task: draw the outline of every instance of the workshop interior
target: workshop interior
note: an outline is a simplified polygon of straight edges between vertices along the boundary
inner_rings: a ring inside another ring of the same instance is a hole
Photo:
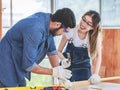
[[[102,53],[101,57],[102,61],[100,68],[99,74],[102,79],[101,78],[101,83],[97,85],[92,85],[87,81],[89,80],[81,81],[77,81],[72,83],[73,87],[69,88],[68,88],[64,85],[56,86],[58,85],[53,85],[53,79],[54,78],[49,75],[39,75],[32,73],[31,75],[31,79],[30,81],[26,79],[26,87],[10,87],[0,88],[0,90],[111,90],[115,89],[116,90],[120,90],[120,0],[0,0],[0,40],[2,39],[8,30],[20,20],[24,18],[37,12],[42,12],[53,13],[57,10],[63,8],[69,8],[74,12],[76,20],[76,24],[79,24],[79,22],[83,14],[89,10],[94,10],[98,12],[99,12],[101,18],[100,27],[101,25],[102,35]],[[44,60],[39,65],[51,68],[51,66],[47,56],[45,56]],[[54,37],[56,48],[58,48],[62,35]],[[94,70],[94,66],[95,60],[92,65],[92,70]],[[0,63],[2,63],[1,60]]]

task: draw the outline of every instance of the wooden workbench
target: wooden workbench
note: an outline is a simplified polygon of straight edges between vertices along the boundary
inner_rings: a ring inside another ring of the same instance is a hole
[[[80,87],[73,87],[75,88],[71,87],[68,89],[70,90],[120,90],[120,84],[112,83],[111,83],[104,82],[96,85],[92,85]]]

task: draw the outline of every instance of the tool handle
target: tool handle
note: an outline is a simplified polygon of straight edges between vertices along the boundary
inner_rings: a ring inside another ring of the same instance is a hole
[[[72,82],[72,87],[75,87],[86,86],[90,85],[90,82],[87,80],[82,81]],[[120,79],[120,76],[113,76],[115,77],[111,77],[101,78],[101,82],[107,81]]]

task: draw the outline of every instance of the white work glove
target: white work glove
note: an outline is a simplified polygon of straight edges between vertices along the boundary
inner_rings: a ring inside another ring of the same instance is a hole
[[[55,77],[52,79],[54,80],[53,83],[55,85],[65,85],[67,88],[72,86],[72,84],[69,80],[65,79],[67,80],[62,80]]]
[[[57,77],[53,77],[53,85],[59,85],[59,81]]]
[[[93,74],[89,79],[90,83],[92,84],[96,84],[100,83],[101,79],[101,77],[97,74]]]
[[[59,85],[66,85],[67,89],[69,87],[72,87],[72,85],[71,81],[66,79],[67,80],[60,80],[59,78],[58,82],[59,80]]]
[[[61,64],[63,68],[67,68],[71,66],[71,61],[68,59],[63,59],[62,61],[61,59]]]
[[[70,79],[72,75],[70,70],[65,69],[61,66],[56,66],[58,67],[54,67],[53,70],[53,77],[57,77],[59,79],[63,80]]]

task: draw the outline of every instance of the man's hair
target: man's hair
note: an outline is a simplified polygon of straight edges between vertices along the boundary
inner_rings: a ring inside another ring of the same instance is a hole
[[[68,8],[62,8],[64,9],[60,9],[55,12],[51,17],[51,19],[54,23],[54,21],[61,22],[66,28],[71,27],[69,28],[74,28],[76,25],[76,20],[74,14],[72,10]]]

